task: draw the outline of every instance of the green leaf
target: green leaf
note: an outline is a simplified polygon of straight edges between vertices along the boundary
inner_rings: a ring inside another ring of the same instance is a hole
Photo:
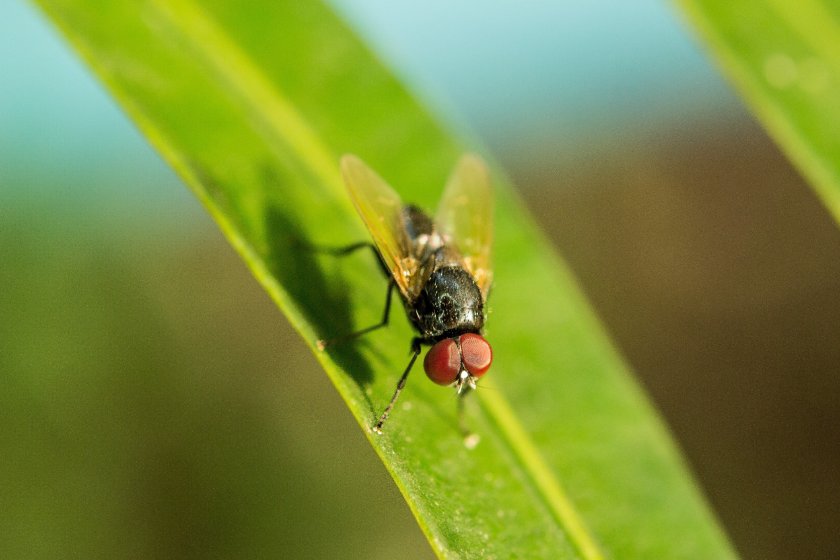
[[[498,168],[493,175],[497,187],[496,274],[487,334],[495,349],[495,364],[480,390],[467,401],[467,420],[482,439],[476,449],[467,449],[458,433],[455,396],[415,372],[381,437],[369,428],[386,403],[406,362],[411,329],[398,315],[390,327],[325,353],[315,349],[316,338],[336,336],[378,321],[387,285],[370,254],[337,259],[303,250],[301,241],[338,246],[368,238],[338,176],[338,156],[353,151],[376,169],[409,200],[433,208],[450,168],[465,149],[465,142],[440,126],[377,61],[330,10],[318,2],[157,0],[101,3],[90,0],[40,0],[41,6],[103,80],[136,123],[195,192],[264,287],[310,345],[398,485],[436,552],[444,558],[726,558],[735,556],[688,474],[669,437],[590,311],[570,274],[548,247]]]
[[[786,0],[750,0],[733,2],[725,0],[679,0],[680,4],[715,55],[726,73],[771,135],[808,180],[836,220],[840,221],[840,124],[840,104],[837,96],[840,79],[840,7],[835,1],[807,0],[793,2]]]

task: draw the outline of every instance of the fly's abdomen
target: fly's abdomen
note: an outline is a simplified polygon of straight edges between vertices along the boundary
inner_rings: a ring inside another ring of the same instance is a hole
[[[479,333],[483,326],[484,320],[482,295],[472,276],[460,266],[446,266],[433,271],[414,305],[415,311],[411,318],[415,325],[424,337],[434,339],[471,332]]]

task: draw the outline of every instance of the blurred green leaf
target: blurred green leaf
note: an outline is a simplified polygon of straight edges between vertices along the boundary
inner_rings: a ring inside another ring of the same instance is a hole
[[[836,220],[840,221],[840,106],[838,99],[840,81],[840,3],[819,0],[790,1],[782,0],[751,0],[734,2],[723,0],[680,0],[678,1],[723,68],[767,130],[808,180]]]
[[[432,208],[450,168],[466,145],[438,125],[325,5],[315,2],[158,0],[100,4],[91,0],[39,0],[42,7],[112,91],[145,134],[194,190],[258,279],[313,349],[316,338],[338,335],[377,321],[387,286],[369,254],[336,259],[301,250],[301,241],[340,246],[367,236],[345,193],[336,168],[340,153],[358,153],[410,200]],[[387,402],[406,360],[411,330],[399,316],[390,328],[317,356],[405,496],[437,554],[447,558],[726,558],[735,556],[691,480],[667,434],[590,311],[569,273],[552,253],[500,172],[493,177],[498,188],[496,279],[487,334],[495,348],[496,362],[477,398],[467,399],[467,419],[482,439],[477,449],[466,449],[457,430],[454,395],[414,374],[382,437],[368,428]]]

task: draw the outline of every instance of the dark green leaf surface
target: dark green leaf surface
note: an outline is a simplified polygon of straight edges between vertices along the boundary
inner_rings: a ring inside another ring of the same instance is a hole
[[[836,220],[840,221],[840,104],[840,3],[820,0],[789,1],[785,0],[750,0],[734,2],[723,0],[680,0],[680,4],[718,59],[723,68],[767,130],[808,180]]]
[[[367,238],[338,177],[338,156],[354,152],[380,172],[406,199],[433,208],[448,172],[466,146],[427,114],[327,8],[316,2],[166,0],[99,4],[90,0],[42,0],[40,4],[120,101],[146,135],[201,199],[258,279],[312,347],[318,338],[338,335],[377,321],[387,286],[370,254],[336,259],[301,250],[301,241],[336,246]],[[502,175],[497,172],[496,278],[487,333],[496,353],[486,387],[467,401],[467,419],[482,441],[474,450],[466,449],[457,430],[454,394],[414,373],[382,436],[373,435],[369,428],[387,401],[406,360],[411,330],[398,314],[389,328],[317,356],[399,486],[436,552],[445,558],[727,558],[735,556],[683,466],[669,437],[586,305],[574,281],[537,232]]]

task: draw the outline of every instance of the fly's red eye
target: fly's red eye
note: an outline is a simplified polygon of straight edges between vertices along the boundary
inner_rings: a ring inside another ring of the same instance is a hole
[[[432,381],[440,385],[449,385],[455,381],[460,370],[461,363],[461,359],[455,339],[448,338],[438,342],[429,350],[424,359],[424,368],[427,375]]]
[[[469,333],[461,336],[459,340],[461,349],[461,358],[465,367],[470,374],[476,377],[480,377],[486,373],[492,362],[492,350],[488,342],[481,335]]]

